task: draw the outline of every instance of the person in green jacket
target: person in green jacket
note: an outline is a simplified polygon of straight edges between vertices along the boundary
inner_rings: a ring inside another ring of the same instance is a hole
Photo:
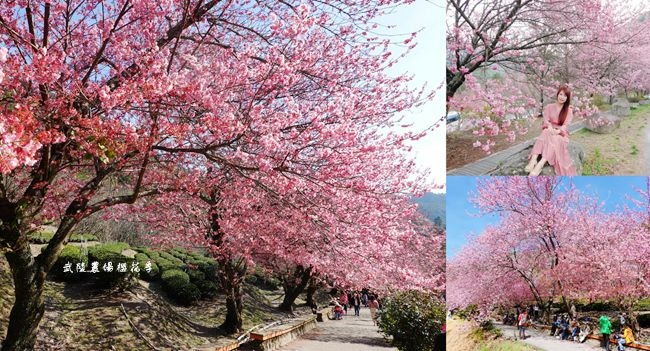
[[[602,315],[599,319],[599,321],[600,331],[604,339],[604,343],[605,349],[609,351],[610,340],[611,330],[611,326],[612,326],[610,321],[606,316]]]

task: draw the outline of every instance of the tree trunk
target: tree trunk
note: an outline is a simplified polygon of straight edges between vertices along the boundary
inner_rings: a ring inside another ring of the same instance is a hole
[[[220,327],[224,331],[229,334],[236,333],[243,329],[243,320],[242,316],[243,304],[241,285],[245,275],[246,269],[242,261],[235,261],[223,259],[218,263],[222,269],[222,274],[218,277],[218,281],[221,287],[224,291],[226,295],[226,318]]]
[[[309,283],[306,289],[306,302],[308,306],[316,308],[317,304],[315,300],[314,296],[319,287],[317,282],[315,278],[311,278]]]
[[[39,270],[33,258],[28,245],[19,250],[11,251],[4,254],[11,268],[15,289],[15,301],[9,316],[9,322],[6,337],[2,345],[2,351],[14,351],[33,350],[35,345],[39,325],[44,313],[43,287],[46,274]]]
[[[293,305],[295,301],[302,291],[302,289],[299,289],[297,285],[289,288],[285,287],[284,290],[284,297],[282,302],[279,306],[280,310],[289,312],[293,312]]]
[[[230,285],[232,286],[226,292],[226,318],[221,327],[226,333],[230,334],[238,332],[242,330],[243,322],[242,314],[243,306],[241,288],[240,283]]]
[[[304,291],[311,277],[311,267],[307,268],[299,265],[292,276],[286,278],[283,283],[284,295],[283,301],[278,308],[283,311],[292,312],[293,310],[293,305],[298,296]]]
[[[457,72],[456,74],[452,73],[448,67],[446,70],[447,86],[446,85],[447,106],[447,113],[450,105],[448,103],[450,99],[451,99],[464,83],[466,79],[464,74]]]
[[[639,334],[641,330],[640,326],[637,320],[637,315],[632,308],[631,308],[627,310],[626,324],[627,323],[628,324],[630,328],[634,331],[635,335]]]

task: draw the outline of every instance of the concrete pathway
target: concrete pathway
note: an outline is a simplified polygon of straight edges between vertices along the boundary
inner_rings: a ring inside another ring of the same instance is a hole
[[[397,351],[397,349],[390,346],[373,323],[370,317],[369,309],[362,307],[359,317],[355,317],[353,308],[348,310],[348,315],[344,316],[342,320],[326,320],[325,322],[319,323],[317,327],[291,343],[279,349],[279,351],[392,351]]]
[[[589,340],[584,343],[580,343],[557,339],[548,335],[549,330],[539,330],[532,328],[526,330],[527,339],[520,341],[547,351],[583,351],[604,350],[603,348],[598,346],[598,342],[594,340]],[[514,338],[517,334],[517,329],[513,326],[509,326],[498,323],[495,323],[495,326],[502,330],[505,337]],[[615,349],[614,345],[610,345],[611,350]]]
[[[447,171],[447,176],[473,176],[488,175],[495,171],[504,160],[509,159],[513,155],[521,151],[534,143],[535,139],[528,140],[501,151],[495,153],[479,160],[455,169]],[[585,127],[584,120],[573,123],[569,127],[569,131],[571,134],[576,132]]]

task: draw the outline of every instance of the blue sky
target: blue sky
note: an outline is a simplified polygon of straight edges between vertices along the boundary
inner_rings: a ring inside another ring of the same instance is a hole
[[[390,74],[397,75],[405,73],[414,77],[411,86],[416,89],[426,83],[429,90],[439,86],[445,79],[446,24],[445,20],[446,0],[430,0],[428,1],[417,1],[412,4],[397,7],[389,14],[383,17],[378,21],[383,25],[391,25],[395,27],[381,32],[392,35],[407,34],[419,31],[416,41],[418,45],[400,62],[392,67]],[[445,123],[425,137],[412,144],[413,148],[412,156],[420,167],[432,170],[431,179],[438,184],[444,184],[446,177],[446,147],[445,138],[446,134]],[[443,84],[433,100],[418,109],[409,111],[404,115],[407,122],[412,123],[414,131],[420,131],[433,125],[435,119],[440,118],[445,115],[445,88]],[[400,55],[404,49],[397,46],[391,48],[395,56]]]
[[[478,211],[469,201],[469,193],[476,191],[476,177],[464,177],[454,176],[447,178],[446,216],[447,234],[447,258],[453,257],[464,244],[469,233],[481,233],[486,225],[498,222],[499,216],[487,216],[477,217]],[[578,189],[587,194],[597,196],[607,212],[631,203],[627,196],[638,197],[635,188],[645,189],[646,177],[612,176],[588,177],[563,177],[564,182],[573,182]]]

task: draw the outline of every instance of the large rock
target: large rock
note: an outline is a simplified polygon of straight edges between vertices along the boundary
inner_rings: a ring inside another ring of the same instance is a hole
[[[532,151],[533,143],[530,143],[527,147],[510,157],[499,165],[496,170],[489,173],[489,175],[498,176],[509,176],[513,175],[518,176],[527,176],[528,174],[524,169],[529,161],[528,157]],[[578,143],[570,140],[568,146],[569,153],[577,172],[577,175],[581,175],[583,167],[581,167],[585,157],[583,147]],[[555,176],[554,168],[547,163],[544,167],[540,175],[547,176]]]
[[[589,130],[596,133],[603,134],[607,134],[611,133],[615,130],[620,127],[621,118],[617,116],[610,113],[600,112],[586,118],[585,123],[585,127]]]
[[[650,104],[650,99],[645,99],[643,100],[642,100],[638,103],[641,105],[645,105]]]
[[[616,99],[610,110],[611,113],[617,116],[629,116],[631,113],[630,104],[627,99]]]

